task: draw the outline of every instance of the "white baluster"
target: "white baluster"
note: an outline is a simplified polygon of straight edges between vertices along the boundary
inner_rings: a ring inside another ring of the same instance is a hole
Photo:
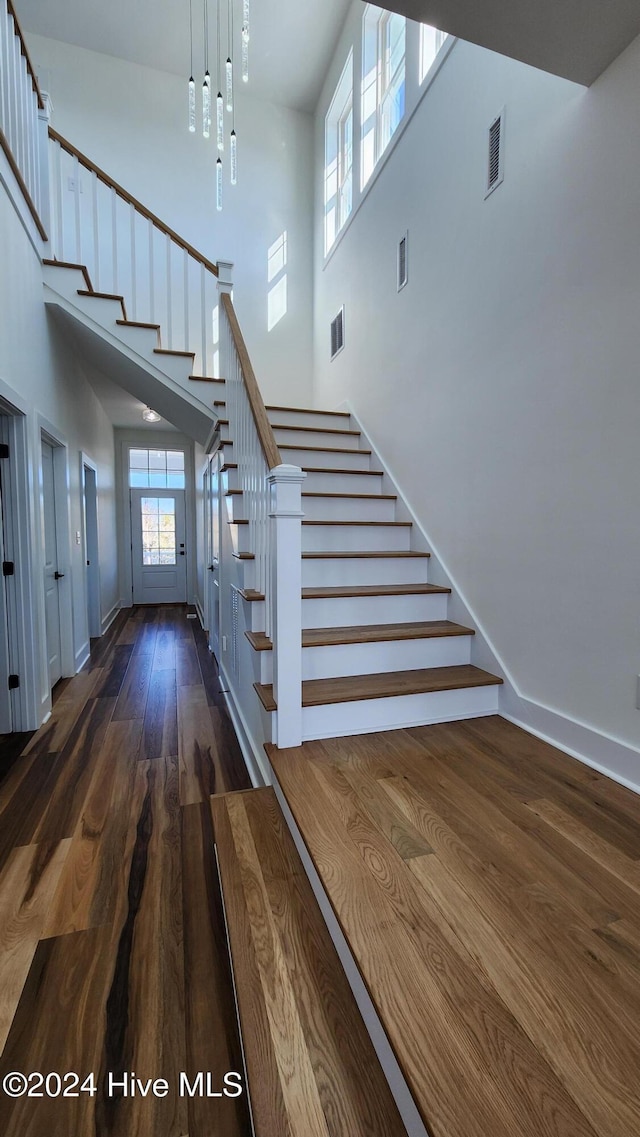
[[[206,298],[207,272],[204,265],[201,265],[200,272],[201,279],[200,283],[201,305],[202,354],[201,367],[200,373],[204,376],[208,375],[207,365],[208,363],[208,354],[207,350],[208,344],[208,338],[210,333],[207,329],[207,309]]]
[[[184,351],[190,350],[189,319],[189,254],[185,249],[183,258],[184,260]]]
[[[149,221],[148,238],[149,236],[149,269],[150,303],[150,322],[155,323],[155,284],[154,261],[154,227],[153,222]]]
[[[81,224],[80,201],[80,166],[77,157],[74,160],[74,182],[75,204],[75,234],[76,238],[75,259],[75,263],[82,264],[82,243]]]
[[[137,317],[137,278],[136,255],[136,211],[135,206],[131,203],[130,208],[131,264],[131,318],[135,321]]]
[[[166,253],[167,296],[167,345],[169,349],[173,349],[172,314],[172,289],[171,266],[171,238],[167,236]]]
[[[99,217],[98,194],[98,180],[95,174],[91,174],[92,188],[92,210],[93,232],[94,259],[93,272],[93,281],[95,290],[100,292],[100,256],[99,233]]]
[[[269,472],[268,479],[271,491],[271,505],[269,513],[274,528],[273,545],[270,551],[271,569],[273,612],[274,676],[274,695],[277,705],[277,745],[281,748],[299,746],[302,741],[302,667],[301,638],[302,616],[301,585],[302,576],[301,565],[301,487],[306,476],[298,467],[282,465]]]

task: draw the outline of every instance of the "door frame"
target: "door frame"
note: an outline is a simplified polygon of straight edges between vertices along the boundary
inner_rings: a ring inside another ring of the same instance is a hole
[[[140,505],[143,497],[171,498],[176,504],[175,515],[177,520],[179,511],[182,515],[182,534],[184,542],[179,542],[180,532],[176,521],[175,536],[175,568],[179,568],[184,580],[184,600],[160,600],[151,602],[161,604],[167,603],[174,604],[186,603],[189,593],[188,571],[189,563],[187,544],[187,523],[186,490],[181,488],[141,487],[129,487],[129,494],[131,531],[131,558],[132,594],[134,605],[143,605],[148,602],[135,598],[136,574],[134,570],[134,557],[136,552],[143,556],[143,532],[140,514]],[[135,513],[136,517],[135,534],[134,530],[134,500],[138,503]],[[180,511],[177,503],[180,499],[181,503]],[[179,559],[184,557],[184,565]],[[140,565],[140,573],[144,571]],[[138,547],[138,536],[140,543]]]
[[[54,504],[56,520],[56,547],[58,570],[64,574],[59,584],[58,592],[60,612],[61,666],[63,678],[76,676],[76,665],[74,643],[73,591],[72,570],[68,447],[65,436],[50,422],[38,414],[38,459],[37,463],[40,516],[40,564],[44,566],[44,522],[42,441],[51,446],[53,450],[54,488]],[[45,670],[45,678],[48,686],[48,665]]]
[[[88,639],[100,637],[102,633],[101,587],[99,550],[98,505],[98,469],[96,464],[85,452],[80,451],[81,516],[83,562],[85,569],[84,578]],[[94,479],[91,505],[91,525],[87,516],[88,505],[87,492],[87,471],[91,471]]]
[[[40,674],[37,646],[39,638],[33,570],[35,542],[34,519],[29,457],[31,433],[30,404],[0,378],[0,440],[10,446],[10,457],[3,463],[3,474],[6,545],[5,556],[16,564],[14,576],[9,579],[13,594],[8,623],[9,655],[11,670],[19,675],[20,687],[12,691],[12,726],[14,731],[28,731],[37,729],[43,719],[39,696]]]

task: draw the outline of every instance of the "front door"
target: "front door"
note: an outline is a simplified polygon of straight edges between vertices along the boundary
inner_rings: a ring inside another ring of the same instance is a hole
[[[185,490],[143,489],[130,489],[132,536],[133,600],[135,604],[186,603]]]
[[[42,440],[43,503],[44,519],[44,582],[47,652],[50,688],[54,686],[62,676],[60,608],[59,597],[59,582],[61,575],[58,570],[58,542],[57,538],[54,451],[53,446]]]

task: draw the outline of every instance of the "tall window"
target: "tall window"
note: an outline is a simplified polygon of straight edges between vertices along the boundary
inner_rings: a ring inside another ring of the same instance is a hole
[[[420,83],[422,83],[428,74],[442,47],[448,37],[446,33],[429,25],[422,24],[420,30]]]
[[[352,207],[353,134],[353,55],[351,51],[342,74],[325,120],[325,192],[324,199],[325,221],[325,254],[329,252],[350,214]]]
[[[371,5],[366,6],[363,22],[362,127],[361,146],[361,187],[365,186],[404,116],[405,104],[406,18]]]

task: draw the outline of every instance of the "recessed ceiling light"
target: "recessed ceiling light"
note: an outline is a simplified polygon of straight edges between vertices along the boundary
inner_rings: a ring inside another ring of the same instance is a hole
[[[145,421],[153,423],[157,422],[161,420],[161,416],[155,411],[148,406],[143,412],[142,416]]]

